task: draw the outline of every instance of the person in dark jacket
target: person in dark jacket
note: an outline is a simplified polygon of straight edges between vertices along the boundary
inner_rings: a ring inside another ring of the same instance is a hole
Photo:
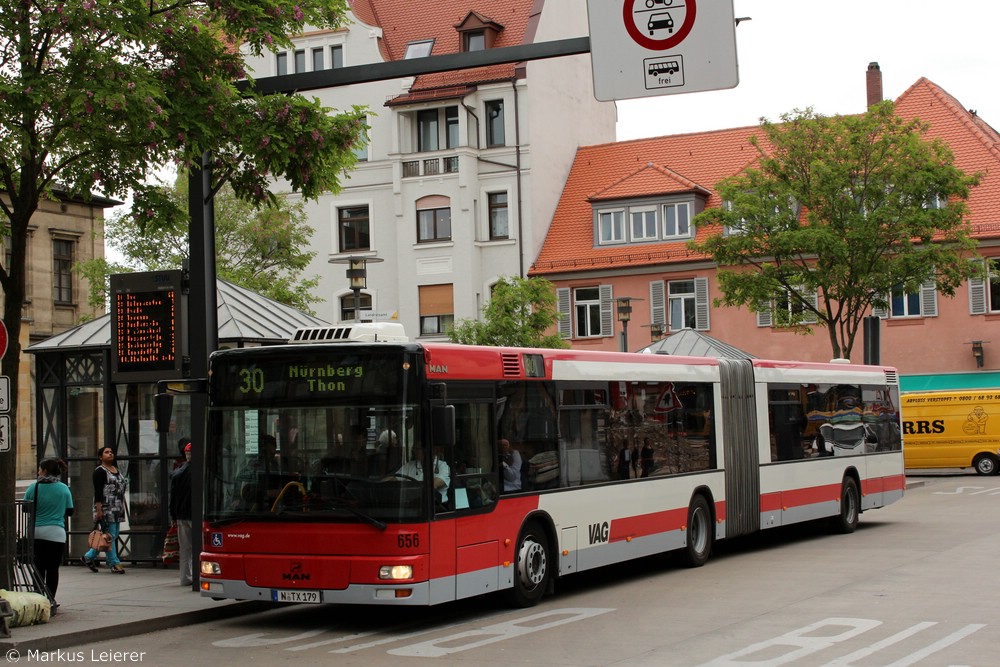
[[[171,519],[176,523],[177,529],[180,576],[181,585],[192,585],[192,492],[190,463],[192,454],[192,444],[188,441],[184,446],[185,462],[171,473],[170,484],[169,515]]]

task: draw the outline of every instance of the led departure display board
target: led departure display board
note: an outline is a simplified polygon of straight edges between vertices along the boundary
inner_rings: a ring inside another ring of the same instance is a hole
[[[184,377],[184,356],[186,352],[184,320],[187,302],[182,290],[183,271],[175,270],[111,275],[112,382],[151,382]]]

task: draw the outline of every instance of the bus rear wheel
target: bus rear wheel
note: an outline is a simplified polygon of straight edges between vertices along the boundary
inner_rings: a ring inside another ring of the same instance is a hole
[[[840,500],[840,514],[833,518],[833,528],[837,533],[846,534],[854,532],[859,522],[860,506],[859,492],[857,483],[853,477],[848,476],[843,479]]]
[[[548,542],[545,534],[538,522],[532,521],[525,525],[519,538],[515,561],[514,586],[511,595],[512,602],[519,607],[531,607],[538,603],[546,590],[551,574]]]
[[[972,462],[977,474],[985,476],[993,475],[998,473],[998,461],[997,457],[991,454],[982,453],[976,456]]]
[[[708,503],[703,495],[696,495],[692,500],[689,508],[686,532],[686,544],[683,554],[683,559],[686,566],[691,567],[699,567],[705,564],[710,557],[714,534],[711,514]]]

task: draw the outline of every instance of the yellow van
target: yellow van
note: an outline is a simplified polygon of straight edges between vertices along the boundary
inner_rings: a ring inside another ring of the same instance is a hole
[[[903,447],[905,467],[911,469],[973,467],[979,475],[994,475],[1000,470],[1000,390],[979,389],[949,391],[909,392],[901,394],[901,415],[903,427]]]

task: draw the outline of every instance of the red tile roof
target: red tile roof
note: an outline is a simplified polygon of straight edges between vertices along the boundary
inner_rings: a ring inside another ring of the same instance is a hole
[[[540,254],[528,274],[551,275],[595,268],[678,263],[705,259],[689,251],[683,241],[594,247],[592,202],[676,193],[697,188],[709,193],[707,208],[721,205],[714,188],[721,179],[738,173],[756,160],[756,150],[747,140],[760,131],[757,126],[643,139],[579,148]],[[980,173],[983,177],[968,199],[969,215],[978,238],[1000,238],[1000,134],[976,115],[964,109],[952,96],[925,78],[920,79],[896,100],[897,113],[906,118],[919,118],[931,125],[926,137],[939,137],[953,149],[956,165],[968,174]]]
[[[435,40],[431,56],[460,52],[460,35],[456,28],[472,11],[484,20],[493,22],[503,27],[493,44],[494,48],[522,45],[533,41],[533,22],[539,9],[535,7],[537,0],[432,0],[428,2],[415,2],[403,0],[352,0],[351,5],[356,16],[365,23],[381,27],[383,31],[381,49],[389,60],[402,60],[408,44],[415,41]],[[410,92],[436,88],[508,80],[515,78],[516,64],[504,64],[471,69],[423,75],[416,78]]]

